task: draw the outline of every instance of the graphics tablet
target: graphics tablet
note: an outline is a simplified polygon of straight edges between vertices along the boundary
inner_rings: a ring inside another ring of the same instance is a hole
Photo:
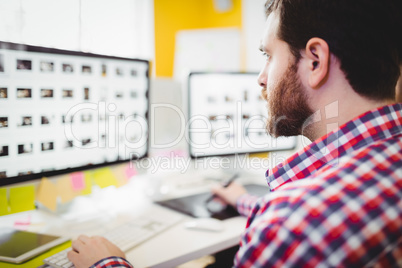
[[[219,202],[214,201],[208,202],[207,201],[211,196],[211,192],[202,193],[178,198],[155,202],[158,204],[188,215],[198,218],[202,218],[207,217],[214,218],[222,220],[240,215],[232,206],[227,205],[223,205]],[[248,193],[258,196],[262,196],[270,192],[268,186],[255,184],[246,184],[244,186]]]
[[[69,238],[49,235],[17,230],[12,228],[0,228],[0,260],[5,262],[20,263],[25,261],[38,255],[43,252],[52,248],[53,247],[69,240]]]

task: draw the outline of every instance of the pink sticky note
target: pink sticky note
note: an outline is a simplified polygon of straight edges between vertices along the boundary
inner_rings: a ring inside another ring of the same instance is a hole
[[[29,214],[28,217],[23,219],[19,219],[15,220],[14,224],[14,228],[18,229],[19,230],[27,230],[31,224],[31,217]]]
[[[71,181],[71,183],[73,190],[78,191],[80,191],[84,189],[85,188],[84,173],[82,172],[74,172],[76,173],[72,173],[70,177]]]
[[[126,167],[125,173],[128,180],[132,178],[133,176],[137,174],[137,170],[136,170],[135,166],[131,165],[133,164],[128,164]]]

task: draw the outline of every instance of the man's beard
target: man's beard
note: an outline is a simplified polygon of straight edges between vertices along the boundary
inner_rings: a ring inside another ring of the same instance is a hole
[[[269,84],[267,90],[263,89],[262,93],[263,97],[268,103],[268,119],[266,125],[266,129],[269,134],[274,137],[284,136],[286,137],[300,135],[303,131],[303,127],[308,119],[313,113],[308,104],[306,93],[297,73],[297,63],[294,63],[290,65],[279,82],[273,85],[269,89]]]

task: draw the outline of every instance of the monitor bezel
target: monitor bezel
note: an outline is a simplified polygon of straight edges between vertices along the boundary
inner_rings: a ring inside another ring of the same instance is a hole
[[[93,58],[97,58],[117,60],[124,60],[133,62],[141,62],[146,64],[146,77],[147,81],[146,86],[146,94],[148,109],[145,115],[146,120],[148,123],[147,140],[146,151],[141,157],[137,158],[127,159],[88,165],[64,169],[36,173],[17,176],[7,177],[0,179],[0,187],[3,186],[35,180],[45,177],[49,178],[79,171],[84,171],[103,167],[116,165],[133,161],[137,161],[149,156],[149,137],[151,130],[150,131],[151,124],[149,124],[149,111],[151,103],[150,98],[150,61],[145,59],[131,58],[91,53],[80,51],[76,51],[45,47],[26,44],[22,44],[2,41],[0,41],[0,48],[13,50],[30,52],[72,56],[77,56]]]

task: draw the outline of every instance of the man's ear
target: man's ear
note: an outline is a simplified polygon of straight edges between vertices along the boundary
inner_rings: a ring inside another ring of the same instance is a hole
[[[329,71],[329,62],[330,56],[329,47],[326,41],[320,38],[314,37],[309,40],[306,45],[306,50],[305,50],[308,67],[309,73],[309,79],[308,81],[311,88],[317,88],[321,86],[325,81]]]

